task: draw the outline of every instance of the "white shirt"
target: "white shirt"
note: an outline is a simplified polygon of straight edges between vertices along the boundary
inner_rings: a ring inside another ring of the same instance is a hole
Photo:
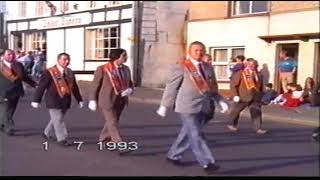
[[[62,75],[64,72],[64,68],[62,67],[58,64],[56,65],[58,69],[61,73]]]
[[[190,57],[191,58],[189,58],[192,63],[197,69],[198,73],[201,75],[200,69],[199,68],[199,64],[203,65],[202,64],[202,63]],[[203,67],[202,65],[202,70],[204,70]]]
[[[3,60],[4,64],[8,67],[11,68],[11,63],[10,63],[5,60]]]

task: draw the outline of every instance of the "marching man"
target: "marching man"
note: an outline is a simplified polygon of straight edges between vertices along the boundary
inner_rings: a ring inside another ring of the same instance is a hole
[[[125,50],[120,48],[118,49],[113,49],[110,53],[110,62],[98,67],[94,75],[94,79],[92,82],[89,105],[88,107],[93,111],[96,111],[98,107],[103,114],[105,119],[105,123],[99,137],[99,142],[106,142],[111,141],[117,143],[123,141],[118,127],[121,114],[123,110],[128,103],[128,96],[133,93],[133,84],[131,78],[131,73],[129,67],[123,64],[127,61],[127,54]]]
[[[64,119],[64,117],[71,105],[71,95],[73,94],[75,98],[78,102],[81,109],[83,106],[82,97],[79,90],[75,77],[71,69],[67,68],[70,63],[70,58],[69,54],[65,53],[60,53],[57,57],[57,64],[54,66],[46,70],[42,76],[39,83],[39,87],[36,89],[31,106],[38,109],[44,92],[46,91],[45,97],[46,105],[49,110],[50,120],[44,131],[43,137],[50,140],[53,139],[55,133],[55,135],[59,144],[63,146],[69,146],[73,144],[67,141],[68,134]]]
[[[167,155],[167,161],[172,163],[175,165],[181,165],[180,161],[184,152],[188,149],[191,148],[196,157],[197,160],[204,169],[206,173],[211,174],[220,168],[215,162],[215,160],[205,140],[202,136],[200,131],[206,122],[207,120],[206,115],[212,111],[212,98],[218,91],[218,87],[214,73],[208,64],[202,62],[202,59],[205,52],[205,47],[203,43],[197,41],[190,44],[189,49],[189,54],[190,58],[180,61],[172,67],[169,79],[167,83],[161,102],[161,104],[157,112],[160,116],[165,117],[168,108],[175,107],[175,112],[179,113],[183,125],[177,138],[171,147]]]

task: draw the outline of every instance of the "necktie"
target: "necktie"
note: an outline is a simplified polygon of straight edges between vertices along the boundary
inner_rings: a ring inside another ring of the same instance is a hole
[[[198,67],[200,72],[203,78],[206,79],[205,76],[205,74],[203,70],[201,62],[200,64],[199,62]]]

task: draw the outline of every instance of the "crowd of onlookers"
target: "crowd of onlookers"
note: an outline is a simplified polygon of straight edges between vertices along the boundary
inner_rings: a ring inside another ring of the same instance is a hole
[[[45,69],[46,63],[46,51],[39,48],[38,48],[34,51],[25,51],[17,50],[15,51],[16,61],[20,62],[23,66],[26,73],[32,76],[33,78],[38,79],[39,79]]]

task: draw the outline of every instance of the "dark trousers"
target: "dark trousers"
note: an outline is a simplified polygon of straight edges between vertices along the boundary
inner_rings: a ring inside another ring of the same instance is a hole
[[[13,117],[14,113],[16,110],[18,104],[19,98],[19,97],[11,99],[10,99],[7,101],[1,101],[0,104],[0,129],[2,129],[6,132],[12,131],[14,128],[14,124]]]
[[[245,102],[233,103],[232,108],[231,106],[230,116],[231,124],[236,127],[238,126],[238,122],[240,114],[246,107],[248,107],[250,112],[251,118],[253,125],[254,130],[257,130],[261,128],[262,120],[262,114],[261,107],[261,103],[252,101],[250,102]]]
[[[119,122],[121,114],[126,104],[124,100],[121,98],[117,98],[114,105],[111,109],[102,109],[102,112],[105,119],[105,123],[103,128],[101,132],[99,137],[99,141],[104,141],[107,139],[112,138],[110,139],[114,142],[118,142],[122,141],[122,138],[120,134],[119,127]]]

